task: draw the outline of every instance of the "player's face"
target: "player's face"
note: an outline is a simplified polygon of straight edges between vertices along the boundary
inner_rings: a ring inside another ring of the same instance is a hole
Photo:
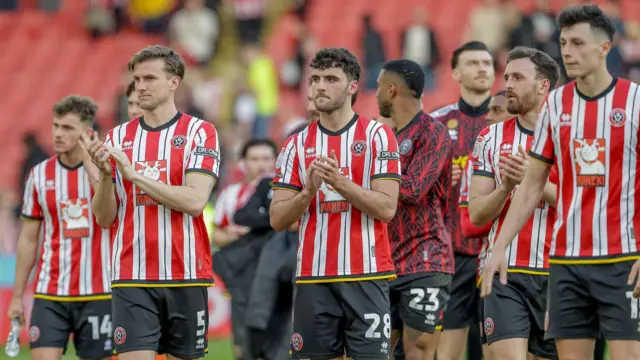
[[[79,116],[73,113],[69,113],[59,117],[54,117],[53,122],[53,144],[54,152],[59,154],[73,151],[78,146],[78,142],[83,133],[89,133],[89,126],[87,122],[82,122]]]
[[[606,60],[606,56],[610,50],[611,44],[602,34],[593,31],[588,23],[580,23],[570,27],[563,28],[560,35],[560,46],[564,64],[568,77],[573,78],[577,78],[585,76],[593,72],[601,66]]]
[[[486,51],[480,50],[474,50],[470,51],[465,51],[460,54],[457,67],[454,70],[453,75],[454,79],[460,83],[462,87],[477,92],[482,92],[490,90],[492,88],[495,78],[494,63],[491,54]]]
[[[165,62],[161,59],[154,59],[137,64],[133,72],[133,77],[137,94],[139,106],[142,110],[152,111],[165,102],[173,99],[173,95],[179,84],[179,78],[171,75],[164,71]]]
[[[351,102],[351,97],[358,89],[358,81],[349,81],[343,70],[339,68],[330,68],[325,70],[313,69],[310,79],[310,85],[311,95],[314,101],[316,109],[321,113],[330,113],[343,107],[347,101]]]
[[[489,105],[489,110],[485,118],[488,126],[493,124],[502,122],[512,117],[512,115],[507,110],[507,97],[503,95],[493,96]]]
[[[540,92],[540,80],[536,80],[536,72],[534,64],[528,59],[523,58],[511,61],[507,64],[504,75],[506,83],[505,87],[507,98],[507,109],[510,114],[524,114],[530,111],[537,106],[538,100],[537,96]]]
[[[131,94],[128,98],[127,107],[127,111],[129,120],[132,120],[142,116],[142,110],[138,101],[137,95],[135,91],[131,93]]]
[[[318,121],[320,118],[320,114],[315,105],[314,99],[309,95],[307,98],[308,101],[307,106],[307,116],[309,121],[311,122]]]
[[[391,100],[394,92],[394,87],[387,77],[383,69],[379,74],[377,81],[377,87],[376,96],[380,115],[386,118],[390,118],[392,114],[393,105]]]
[[[247,176],[252,180],[260,176],[266,175],[275,171],[276,156],[274,153],[273,148],[265,145],[256,145],[258,146],[253,146],[248,149],[244,160],[247,171]]]

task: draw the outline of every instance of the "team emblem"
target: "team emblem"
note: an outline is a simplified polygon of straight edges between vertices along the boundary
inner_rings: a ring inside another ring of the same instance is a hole
[[[277,158],[275,166],[276,166],[276,169],[280,169],[280,168],[282,164],[283,153],[284,151],[282,150],[279,154]]]
[[[114,341],[116,345],[120,345],[124,343],[126,339],[126,331],[121,327],[117,327],[114,331]]]
[[[29,330],[29,334],[30,342],[33,343],[37,341],[39,339],[40,333],[39,327],[34,325],[35,326],[31,326]]]
[[[293,350],[298,351],[302,350],[303,346],[303,341],[302,336],[298,333],[294,333],[291,337],[291,345],[293,349]]]
[[[410,139],[406,139],[402,141],[399,147],[399,150],[400,154],[405,155],[411,150],[412,145],[412,141]]]
[[[619,108],[616,108],[611,110],[609,118],[610,124],[615,127],[620,127],[624,126],[627,117],[626,113],[623,109]]]
[[[178,136],[174,136],[171,140],[171,146],[174,148],[179,150],[180,149],[184,148],[185,145],[187,140],[186,141],[186,137],[181,135],[176,135]]]
[[[361,140],[356,140],[358,141],[354,141],[351,147],[352,154],[355,156],[359,156],[363,155],[367,148],[365,142]]]
[[[448,129],[452,130],[457,128],[458,126],[458,120],[456,119],[451,119],[447,121],[447,125]]]
[[[484,325],[485,335],[487,336],[491,335],[494,329],[494,323],[492,319],[492,318],[489,317],[485,319]]]

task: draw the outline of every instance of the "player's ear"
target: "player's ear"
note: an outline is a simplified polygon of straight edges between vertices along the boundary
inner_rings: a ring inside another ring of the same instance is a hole
[[[545,79],[541,81],[540,80],[538,92],[539,95],[543,95],[547,94],[550,89],[550,81],[547,79]]]
[[[358,91],[359,87],[359,82],[356,80],[354,80],[349,83],[348,92],[349,95],[353,95],[354,94]]]
[[[603,41],[600,47],[600,57],[602,58],[606,58],[609,53],[611,49],[612,45],[611,41],[607,40],[604,40],[606,41]]]
[[[461,75],[458,69],[456,68],[455,67],[452,71],[452,79],[457,82],[460,82],[461,80]]]
[[[176,76],[174,76],[170,78],[170,86],[172,91],[175,91],[178,87],[180,83],[180,78]]]

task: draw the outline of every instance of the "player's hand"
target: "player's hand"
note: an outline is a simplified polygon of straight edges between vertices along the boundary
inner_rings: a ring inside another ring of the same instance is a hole
[[[485,264],[481,278],[482,279],[481,286],[481,297],[486,297],[490,295],[492,291],[493,283],[496,273],[499,273],[499,278],[502,285],[507,284],[507,262],[505,252],[505,250],[495,246],[489,255],[489,259]]]
[[[634,264],[629,275],[628,280],[628,285],[633,285],[634,286],[633,291],[633,297],[635,298],[639,298],[640,296],[640,259],[639,258]]]
[[[462,169],[459,164],[453,164],[452,167],[452,186],[454,186],[458,184],[459,183],[462,176]]]
[[[103,173],[111,175],[112,171],[111,165],[109,161],[109,155],[103,143],[99,141],[96,133],[95,137],[90,137],[86,134],[83,134],[80,140],[81,146],[86,150],[90,157],[93,164],[97,166],[99,170]]]
[[[122,150],[109,146],[104,146],[110,156],[116,163],[116,165],[122,176],[125,180],[132,181],[138,174],[127,156]]]
[[[334,150],[331,150],[330,157],[323,156],[319,156],[311,163],[311,167],[316,171],[323,181],[332,186],[334,186],[337,180],[342,176],[339,171],[339,164]]]
[[[245,235],[250,232],[251,229],[249,227],[237,225],[235,224],[231,224],[228,228],[229,233],[234,237],[234,240],[240,238],[240,237]]]
[[[20,319],[20,323],[24,325],[24,307],[21,298],[12,298],[7,314],[10,321],[17,317]]]
[[[503,183],[508,189],[512,190],[517,185],[521,183],[524,178],[528,164],[528,157],[520,145],[518,155],[511,155],[507,158],[502,156],[500,158],[499,167],[501,171]]]
[[[87,149],[87,145],[94,141],[97,142],[99,141],[98,135],[97,131],[92,131],[91,134],[83,133],[81,137],[78,140],[78,144],[83,151],[83,161],[92,162],[92,158],[90,154]]]
[[[313,166],[309,166],[306,171],[306,182],[305,180],[306,185],[305,190],[309,191],[312,195],[316,194],[318,190],[322,184],[322,179],[317,172],[311,167]]]

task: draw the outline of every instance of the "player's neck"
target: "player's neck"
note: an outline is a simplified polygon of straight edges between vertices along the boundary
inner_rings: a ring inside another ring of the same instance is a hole
[[[336,110],[330,113],[320,112],[320,124],[326,129],[333,132],[337,132],[346,126],[354,117],[355,113],[350,106],[348,106]]]
[[[59,154],[59,159],[62,164],[68,168],[74,169],[78,167],[83,161],[84,154],[82,150],[78,145],[73,150]]]
[[[160,105],[155,109],[151,111],[144,111],[144,121],[149,127],[156,128],[161,126],[172,120],[176,116],[177,110],[174,101],[168,101]]]
[[[490,96],[490,90],[484,91],[485,92],[480,92],[463,87],[461,87],[461,97],[463,101],[470,105],[474,107],[478,107],[484,103]]]
[[[583,77],[578,77],[576,80],[576,85],[580,93],[587,97],[595,97],[601,94],[612,84],[613,78],[606,68],[607,67],[601,67],[601,68]]]
[[[402,104],[404,105],[394,107],[393,112],[392,119],[394,120],[396,131],[400,130],[407,126],[416,116],[422,109],[420,102],[415,102],[412,104]]]
[[[534,107],[531,111],[530,111],[524,114],[519,114],[518,116],[518,120],[521,126],[528,130],[533,131],[535,131],[536,123],[538,115],[538,112],[539,106]]]

